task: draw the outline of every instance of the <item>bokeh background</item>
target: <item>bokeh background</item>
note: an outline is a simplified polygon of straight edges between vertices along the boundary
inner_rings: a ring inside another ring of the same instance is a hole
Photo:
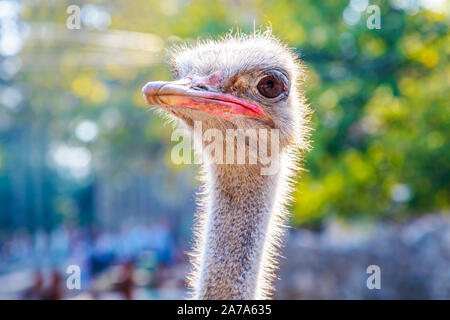
[[[13,299],[163,299],[182,298],[185,291],[184,277],[195,203],[197,166],[174,165],[170,159],[172,127],[147,109],[140,91],[146,81],[171,78],[166,61],[166,48],[176,43],[217,36],[237,28],[251,33],[255,26],[271,26],[274,33],[298,52],[307,66],[306,94],[313,110],[313,150],[309,153],[295,193],[290,230],[277,284],[277,298],[304,299],[450,298],[450,115],[449,100],[450,6],[447,0],[364,0],[314,1],[211,0],[61,1],[52,0],[0,1],[0,298]],[[373,264],[381,266],[382,290],[366,289],[366,267]],[[81,290],[66,289],[66,267],[74,264],[80,266],[82,277]],[[81,29],[72,31],[66,27],[67,9],[72,3],[81,7]],[[368,29],[366,6],[375,4],[381,8],[381,29]]]

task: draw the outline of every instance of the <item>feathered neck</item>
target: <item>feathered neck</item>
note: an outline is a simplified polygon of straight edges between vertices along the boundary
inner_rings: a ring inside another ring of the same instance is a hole
[[[193,263],[194,269],[190,277],[195,299],[265,299],[271,296],[271,284],[277,264],[276,258],[287,214],[284,202],[287,198],[288,182],[293,161],[290,153],[286,152],[280,156],[280,170],[274,175],[261,175],[260,165],[219,165],[212,163],[205,163],[202,173],[203,187],[201,198],[201,208],[197,215],[197,235],[193,255]]]

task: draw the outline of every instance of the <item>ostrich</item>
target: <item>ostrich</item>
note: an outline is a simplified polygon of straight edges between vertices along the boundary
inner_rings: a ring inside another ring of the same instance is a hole
[[[303,152],[308,149],[308,108],[300,86],[303,79],[304,70],[296,55],[268,31],[260,33],[228,35],[218,40],[199,41],[192,45],[186,45],[175,48],[172,53],[171,62],[176,79],[172,82],[155,81],[147,83],[142,90],[147,103],[189,131],[194,133],[195,121],[202,123],[202,133],[209,129],[214,129],[224,133],[224,139],[228,130],[238,130],[238,136],[248,129],[278,130],[278,136],[270,134],[267,143],[272,142],[275,136],[279,145],[279,170],[273,174],[261,174],[261,169],[267,166],[258,159],[257,163],[222,163],[214,160],[214,152],[206,153],[200,176],[202,185],[194,235],[195,239],[191,256],[192,270],[188,277],[193,299],[270,299],[273,293],[272,283],[277,266],[278,254],[288,213],[286,207],[289,201],[294,177],[299,169],[298,162]],[[197,146],[207,146],[206,141],[193,133],[194,142]],[[257,151],[249,147],[246,160]],[[249,146],[249,139],[245,136],[245,145]]]

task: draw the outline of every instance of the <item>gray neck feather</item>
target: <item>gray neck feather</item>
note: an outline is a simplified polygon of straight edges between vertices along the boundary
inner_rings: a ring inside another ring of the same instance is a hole
[[[268,297],[272,273],[270,269],[274,266],[273,255],[276,239],[282,232],[279,228],[282,224],[275,221],[279,215],[273,214],[274,210],[282,211],[279,205],[275,201],[280,174],[265,176],[260,174],[260,167],[256,165],[223,165],[209,164],[205,173],[205,194],[203,206],[204,213],[201,213],[198,239],[197,244],[197,270],[193,273],[194,283],[194,299],[263,299]]]

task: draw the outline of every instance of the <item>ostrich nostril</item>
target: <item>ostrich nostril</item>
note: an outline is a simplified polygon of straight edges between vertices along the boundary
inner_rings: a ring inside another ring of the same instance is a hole
[[[208,91],[209,89],[206,85],[202,84],[195,84],[192,88],[192,89],[202,91]]]

